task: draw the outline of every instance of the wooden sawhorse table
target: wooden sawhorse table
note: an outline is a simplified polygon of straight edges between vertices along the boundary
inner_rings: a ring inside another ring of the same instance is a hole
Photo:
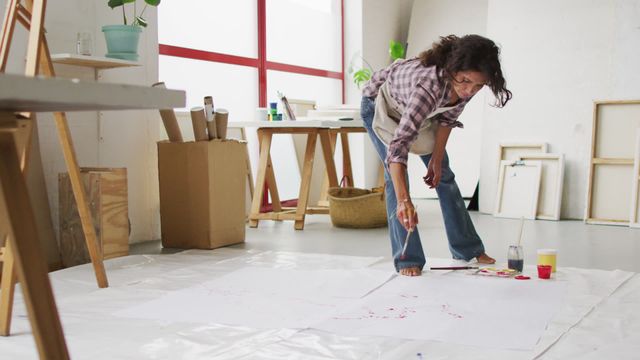
[[[266,122],[262,121],[229,123],[229,127],[253,127],[258,128],[258,138],[260,145],[260,153],[249,219],[249,227],[257,227],[260,220],[293,220],[295,229],[301,231],[304,227],[305,215],[310,214],[329,214],[329,209],[325,206],[308,206],[308,201],[317,139],[320,139],[321,146],[326,166],[326,178],[323,194],[326,199],[326,188],[338,186],[337,172],[333,157],[338,133],[341,135],[345,173],[348,185],[353,186],[353,180],[348,142],[348,132],[365,132],[361,121],[315,120],[304,120]],[[285,207],[281,205],[270,154],[272,139],[275,134],[307,134],[307,139],[300,184],[297,206],[293,208]],[[261,213],[260,211],[265,187],[265,183],[270,193],[273,207],[272,211]]]

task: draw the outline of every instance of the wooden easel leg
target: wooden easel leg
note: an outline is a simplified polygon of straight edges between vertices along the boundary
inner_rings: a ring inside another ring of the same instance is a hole
[[[6,10],[3,24],[2,33],[0,36],[0,73],[4,73],[5,71],[14,30],[16,21],[17,0],[9,0],[6,5]]]
[[[338,187],[337,172],[333,156],[334,156],[336,134],[330,134],[330,130],[326,129],[321,129],[319,133],[323,155],[326,166],[326,173],[328,180],[329,187]]]
[[[310,188],[311,179],[313,166],[313,162],[315,154],[315,150],[318,134],[318,130],[313,130],[308,133],[303,169],[301,177],[301,183],[296,212],[296,218],[294,226],[295,230],[303,230]]]
[[[260,208],[264,191],[270,148],[271,147],[272,133],[259,129],[258,132],[258,136],[260,144],[260,155],[256,180],[249,219],[249,226],[253,228],[258,226],[260,212]]]
[[[328,200],[328,190],[330,186],[329,174],[329,170],[328,166],[325,161],[326,172],[323,181],[318,202],[318,206],[324,206],[329,207]],[[330,142],[331,148],[332,160],[335,153],[337,134],[336,130],[329,129],[328,131]],[[334,165],[334,172],[336,172],[337,177],[337,173]],[[323,141],[321,137],[321,142]]]
[[[267,187],[271,196],[272,208],[274,212],[282,212],[282,207],[277,186],[275,175],[270,155],[268,159],[266,178]]]
[[[99,288],[104,288],[108,287],[108,281],[104,267],[102,250],[99,247],[90,209],[87,202],[86,194],[82,180],[81,175],[65,115],[64,113],[54,113],[60,142],[62,146],[64,156],[67,166],[69,177],[76,202],[87,247],[92,263]]]
[[[20,161],[13,134],[18,124],[9,129],[8,124],[4,123],[0,132],[0,186],[10,226],[9,246],[14,249],[16,269],[23,293],[40,358],[45,359],[68,359],[69,357],[45,264],[38,242],[35,221],[25,181],[20,168]]]
[[[246,152],[245,153],[246,162],[247,170],[247,178],[249,189],[249,193],[251,198],[253,198],[254,189],[254,185],[251,164],[249,154],[248,147],[245,147]],[[246,135],[245,128],[240,128],[241,136],[241,140],[247,141]]]
[[[346,180],[346,187],[354,187],[353,176],[349,144],[348,133],[344,132],[340,132],[341,144],[342,148],[343,164],[343,175]]]
[[[16,280],[17,282],[16,274],[14,252],[8,237],[13,236],[9,234],[4,244],[2,262],[2,278],[0,294],[0,336],[9,336],[11,324]],[[20,168],[24,178],[26,179],[28,169],[32,135],[33,131],[37,131],[34,126],[34,122],[30,120],[16,120],[10,119],[11,122],[15,121],[17,128],[13,133],[16,146],[16,150],[19,157]]]
[[[7,235],[3,255],[2,278],[0,294],[0,336],[10,336],[10,330],[14,296],[15,285],[16,281],[14,253],[9,240]]]

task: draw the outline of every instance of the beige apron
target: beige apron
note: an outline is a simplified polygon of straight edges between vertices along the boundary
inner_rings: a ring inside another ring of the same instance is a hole
[[[400,121],[404,108],[391,97],[388,91],[387,81],[380,88],[375,103],[375,111],[372,126],[373,131],[382,142],[388,146],[392,139]],[[419,155],[426,155],[432,153],[435,143],[435,131],[437,127],[431,120],[437,115],[455,107],[454,105],[449,107],[440,107],[436,109],[427,116],[420,128],[417,138],[410,147],[409,152]]]

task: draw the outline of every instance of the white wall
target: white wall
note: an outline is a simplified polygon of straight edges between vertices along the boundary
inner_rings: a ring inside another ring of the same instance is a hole
[[[101,127],[98,126],[98,114],[94,112],[80,112],[66,113],[80,166],[128,167],[129,215],[132,225],[131,242],[159,238],[159,223],[157,177],[157,166],[155,142],[159,137],[159,117],[156,111],[101,112]],[[51,54],[75,52],[76,32],[89,32],[93,34],[94,54],[104,55],[106,48],[100,29],[102,25],[121,23],[121,13],[108,8],[105,2],[78,0],[60,0],[54,3],[50,2],[46,12],[45,25]],[[149,26],[142,34],[139,50],[142,67],[101,71],[100,81],[149,85],[157,80],[157,33],[156,8],[149,8],[145,13]],[[38,124],[43,166],[54,226],[57,236],[58,226],[58,173],[67,171],[51,114],[38,114]],[[26,32],[18,25],[9,59],[8,73],[23,73],[26,44]],[[68,66],[55,66],[58,77],[73,77],[93,82],[94,73],[92,69]],[[0,8],[6,8],[6,0],[0,0]]]
[[[454,34],[460,36],[468,34],[474,34],[485,35],[487,24],[487,0],[451,0],[447,1],[433,0],[415,0],[411,16],[411,23],[408,39],[408,56],[412,57],[429,48],[443,36]],[[450,161],[450,166],[456,175],[456,180],[463,196],[468,197],[472,196],[478,182],[480,173],[480,153],[482,138],[482,119],[486,101],[485,94],[490,92],[484,89],[466,107],[459,119],[464,125],[464,129],[453,129],[447,144],[447,150]],[[410,156],[409,165],[411,196],[421,198],[432,198],[437,197],[435,190],[424,185],[422,178],[426,173],[426,168],[418,156]]]
[[[388,65],[390,61],[388,50],[390,39],[406,44],[410,15],[414,0],[399,0],[395,1],[377,0],[356,0],[345,2],[345,58],[346,66],[355,54],[360,54],[376,71]],[[349,136],[353,160],[354,178],[357,186],[370,188],[376,185],[380,162],[367,134]],[[354,85],[350,77],[347,73],[346,103],[359,105],[361,98],[361,90]],[[356,7],[361,4],[360,10]]]
[[[640,74],[637,69],[640,62],[640,0],[573,0],[557,1],[547,0],[533,1],[489,0],[487,34],[502,46],[503,69],[509,89],[513,91],[514,99],[503,109],[487,108],[483,130],[480,210],[487,213],[493,210],[497,179],[497,146],[500,141],[547,141],[550,152],[565,153],[566,167],[561,217],[583,219],[586,202],[587,182],[590,153],[594,100],[615,99],[640,99]]]

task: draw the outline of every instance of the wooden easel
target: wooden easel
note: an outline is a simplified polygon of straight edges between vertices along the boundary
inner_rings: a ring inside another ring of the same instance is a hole
[[[41,358],[52,359],[67,359],[68,355],[47,273],[37,241],[37,235],[33,224],[33,214],[24,180],[11,177],[18,166],[24,177],[27,161],[30,136],[27,136],[27,141],[20,141],[18,121],[16,117],[6,113],[0,113],[0,186],[8,214],[24,214],[18,218],[9,217],[10,230],[0,258],[3,262],[2,287],[0,302],[0,335],[9,335],[14,286],[16,278],[21,282],[33,331]],[[20,22],[29,31],[25,75],[34,76],[41,74],[50,77],[55,76],[51,59],[43,28],[46,5],[46,0],[25,0],[25,5],[20,4],[20,0],[8,0],[0,41],[0,74],[5,71],[16,21]],[[58,132],[78,209],[87,246],[93,265],[99,288],[108,287],[108,282],[96,236],[82,181],[65,114],[59,112],[54,114]],[[28,114],[27,135],[33,130],[34,114]]]

